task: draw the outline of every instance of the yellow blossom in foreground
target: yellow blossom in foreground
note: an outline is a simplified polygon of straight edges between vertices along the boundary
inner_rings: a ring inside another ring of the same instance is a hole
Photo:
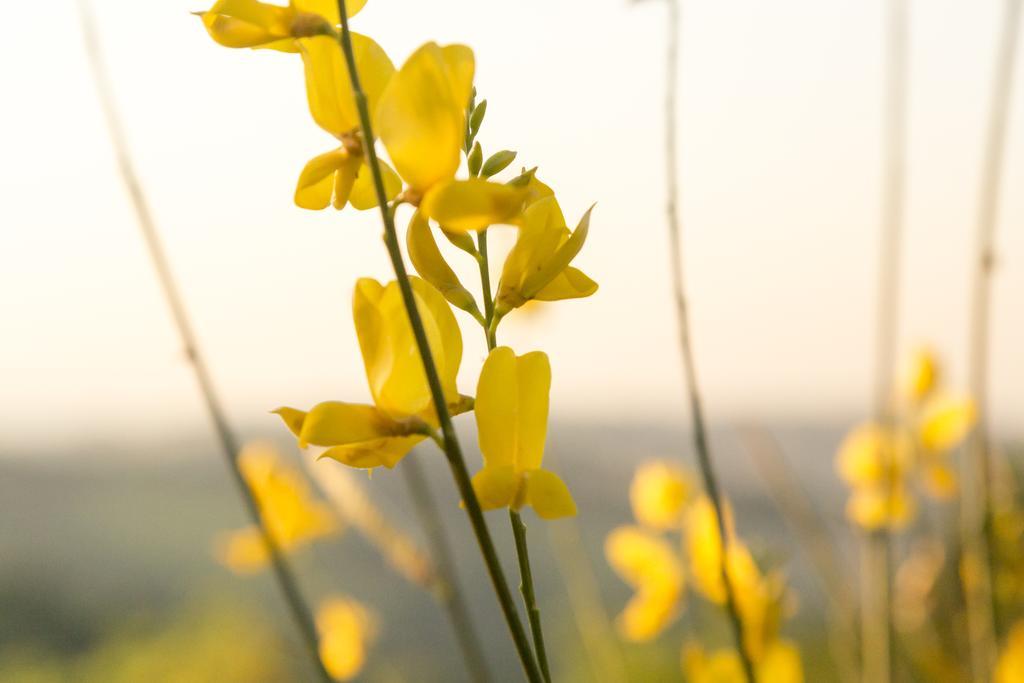
[[[317,210],[331,205],[338,210],[349,204],[360,211],[378,206],[371,172],[366,165],[359,116],[346,64],[336,39],[329,36],[315,36],[297,41],[303,60],[309,109],[315,123],[342,143],[337,149],[319,155],[308,162],[300,174],[295,193],[295,203],[302,208]],[[370,38],[351,32],[351,39],[361,83],[371,115],[375,112],[382,93],[395,72],[392,62],[382,48]],[[387,198],[392,200],[401,189],[401,180],[386,163],[380,161]]]
[[[320,657],[329,674],[337,680],[351,680],[359,674],[365,665],[367,650],[376,636],[376,619],[368,609],[356,600],[345,597],[332,597],[323,602],[317,611],[316,622],[320,637],[319,646]]]
[[[254,0],[218,0],[208,11],[197,13],[212,38],[221,45],[232,48],[267,48],[287,52],[297,52],[294,39],[332,30],[340,21],[336,0],[290,0],[288,7]],[[350,18],[365,6],[366,0],[346,0],[346,9]]]
[[[456,180],[466,133],[466,110],[470,100],[476,60],[471,49],[463,45],[440,46],[430,41],[415,51],[389,81],[379,100],[375,116],[375,128],[399,174],[409,186],[407,196],[427,218],[435,220],[448,231],[458,232],[481,229],[493,224],[513,222],[519,216],[526,194],[523,189],[475,178]]]
[[[357,283],[353,299],[353,315],[374,406],[333,401],[320,403],[307,412],[287,407],[275,411],[298,439],[300,447],[317,446],[328,448],[320,457],[329,457],[352,467],[369,468],[380,466],[393,467],[438,424],[423,366],[396,281],[384,286],[372,279],[362,278]],[[471,401],[457,392],[456,379],[462,356],[461,334],[452,312],[442,295],[420,278],[411,278],[415,301],[421,316],[447,401],[454,415],[470,409]]]
[[[629,491],[630,501],[634,516],[640,524],[656,529],[677,529],[683,524],[683,507],[689,497],[692,487],[688,476],[681,467],[665,461],[653,461],[641,465],[635,473]]]
[[[239,457],[239,467],[255,499],[267,531],[282,550],[291,550],[320,537],[334,533],[338,530],[338,522],[329,507],[315,500],[309,486],[298,470],[286,464],[273,447],[262,443],[254,443],[245,447]],[[270,557],[260,529],[253,525],[224,536],[217,541],[217,554],[220,560],[232,570],[245,573],[256,571],[265,566]]]
[[[697,644],[690,644],[683,648],[682,659],[682,667],[688,683],[744,683],[746,680],[739,657],[735,650],[719,650],[708,654]],[[761,659],[755,665],[757,682],[762,683],[802,683],[804,676],[799,652],[794,643],[777,639],[766,651]]]
[[[507,507],[517,510],[528,504],[541,518],[548,519],[576,515],[576,506],[566,485],[555,473],[541,469],[546,437],[551,371],[547,355],[541,352],[533,352],[518,356],[509,347],[499,347],[491,351],[480,373],[475,408],[479,443],[485,467],[473,477],[472,484],[484,510]]]
[[[617,626],[623,637],[629,640],[639,642],[651,640],[673,622],[678,615],[685,584],[683,567],[676,553],[668,542],[656,534],[636,526],[624,526],[611,531],[605,542],[605,553],[610,565],[636,592],[616,620]]]
[[[540,198],[529,205],[524,214],[517,241],[508,255],[502,271],[495,300],[495,315],[499,318],[531,300],[553,301],[591,296],[599,286],[581,271],[569,265],[581,249],[587,237],[591,210],[586,212],[573,232],[569,230],[558,202],[552,194]]]

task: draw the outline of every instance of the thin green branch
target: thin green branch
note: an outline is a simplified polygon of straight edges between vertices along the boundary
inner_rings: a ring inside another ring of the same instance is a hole
[[[992,587],[993,565],[990,544],[991,490],[988,390],[989,376],[989,340],[991,324],[991,289],[995,255],[995,234],[1001,188],[1008,120],[1018,41],[1021,10],[1021,0],[1006,0],[1001,25],[1000,39],[993,80],[992,100],[987,129],[981,181],[971,295],[968,380],[971,394],[978,406],[978,423],[968,440],[961,463],[964,494],[961,501],[961,540],[966,560],[974,565],[973,581],[964,587],[973,680],[982,681],[989,679],[996,655],[997,627]]]
[[[145,195],[132,161],[121,121],[114,102],[113,92],[101,54],[91,10],[86,0],[80,0],[81,21],[86,49],[93,73],[98,95],[108,127],[121,175],[127,187],[138,225],[185,352],[217,435],[225,461],[239,490],[249,517],[259,529],[268,551],[275,577],[319,679],[326,682],[332,681],[319,656],[318,637],[313,619],[298,586],[294,573],[280,547],[265,525],[257,503],[239,467],[239,441],[229,423],[221,401],[215,389],[210,372],[200,348],[183,300],[173,275]]]
[[[715,510],[723,550],[722,555],[721,573],[726,596],[726,611],[745,677],[751,683],[756,681],[755,670],[744,641],[742,620],[734,587],[728,573],[726,559],[730,545],[720,488],[713,465],[698,384],[690,331],[688,310],[683,273],[681,233],[681,221],[677,196],[678,189],[677,140],[676,126],[679,37],[679,0],[667,0],[669,12],[665,102],[665,135],[667,198],[666,206],[669,238],[672,287],[677,317],[680,350],[690,411],[692,430],[699,468],[706,492]]]
[[[433,358],[402,256],[393,213],[388,204],[380,163],[376,153],[372,125],[366,96],[361,85],[352,46],[345,0],[339,0],[338,4],[342,27],[340,42],[353,90],[362,130],[367,164],[373,176],[374,187],[384,226],[384,241],[400,290],[424,369],[443,437],[444,451],[458,490],[463,500],[494,589],[526,676],[533,683],[539,683],[542,679],[518,614],[494,545],[471,481],[445,399],[436,365]]]

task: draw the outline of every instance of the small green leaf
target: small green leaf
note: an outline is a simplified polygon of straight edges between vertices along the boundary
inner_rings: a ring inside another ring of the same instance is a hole
[[[510,180],[505,184],[515,187],[527,187],[536,173],[538,167],[534,167],[528,170],[524,170],[521,174]]]
[[[468,232],[458,232],[445,230],[442,225],[441,231],[451,244],[475,258],[479,257],[479,253],[473,240]]]
[[[483,157],[482,148],[479,142],[475,142],[473,147],[467,159],[469,172],[470,176],[475,177],[479,176],[481,170],[482,158]]]
[[[505,169],[515,160],[517,153],[509,150],[502,150],[490,156],[483,164],[481,174],[483,178],[489,178]]]
[[[479,130],[485,117],[487,106],[487,100],[483,99],[474,109],[470,118],[470,135],[475,137]]]

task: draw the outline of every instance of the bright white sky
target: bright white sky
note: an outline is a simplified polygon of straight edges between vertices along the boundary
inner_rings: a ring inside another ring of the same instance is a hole
[[[698,362],[711,418],[858,416],[868,405],[879,186],[884,0],[686,0],[683,33],[681,140],[685,234]],[[103,47],[137,164],[212,366],[234,416],[250,424],[275,405],[367,396],[347,303],[357,276],[388,276],[376,214],[302,212],[290,203],[294,181],[304,162],[332,142],[309,120],[297,58],[219,48],[187,11],[202,9],[202,1],[95,0]],[[486,150],[517,149],[524,164],[537,164],[573,218],[597,200],[589,241],[578,262],[602,285],[597,297],[548,307],[535,323],[510,325],[503,338],[521,351],[543,347],[555,366],[554,413],[560,417],[676,417],[683,414],[664,238],[661,115],[665,12],[656,0],[632,6],[623,0],[521,0],[517,2],[373,0],[353,24],[380,42],[398,63],[425,39],[469,43],[477,53],[479,90],[491,103],[481,138]],[[31,2],[7,6],[4,24],[17,27],[0,42],[0,188],[0,321],[0,443],[48,442],[154,429],[175,430],[202,423],[195,390],[147,260],[113,158],[80,39],[76,3],[66,0],[41,13]],[[1001,1],[930,0],[913,3],[910,169],[903,328],[904,346],[930,340],[948,357],[953,382],[962,381],[969,259],[982,135]],[[1019,424],[1024,397],[1024,193],[1007,189],[1001,210],[993,356],[993,401],[1003,425]],[[1024,188],[1024,83],[1018,75],[1004,188]],[[470,392],[485,346],[468,323],[463,390]]]

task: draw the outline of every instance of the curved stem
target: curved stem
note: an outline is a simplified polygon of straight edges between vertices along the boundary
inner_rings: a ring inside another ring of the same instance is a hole
[[[521,580],[520,589],[525,605],[533,639],[534,647],[544,680],[550,683],[551,678],[544,640],[540,609],[537,603],[526,537],[526,527],[519,513],[510,508],[509,515],[514,537]],[[491,289],[487,241],[487,228],[478,232],[477,246],[479,255],[478,260],[485,314],[485,323],[483,327],[489,352],[497,346],[493,296]]]
[[[392,210],[388,204],[379,160],[376,153],[373,131],[366,96],[361,86],[352,46],[345,0],[339,0],[338,4],[342,27],[340,42],[353,90],[362,130],[367,164],[373,176],[374,187],[384,226],[384,240],[423,365],[443,438],[444,452],[459,492],[462,498],[498,600],[526,676],[533,683],[541,683],[541,677],[509,588],[481,508],[471,483],[462,452],[446,403],[437,368],[429,346],[422,320],[416,304],[401,252]]]
[[[293,571],[275,538],[270,534],[263,521],[259,507],[239,467],[239,440],[230,426],[204,357],[200,350],[188,313],[173,275],[147,200],[132,161],[119,116],[114,103],[112,90],[101,56],[90,9],[83,0],[80,4],[83,35],[100,101],[108,127],[121,175],[127,187],[136,218],[164,296],[218,439],[225,461],[242,497],[244,506],[251,520],[259,529],[268,551],[274,575],[319,679],[325,682],[333,680],[327,672],[319,655],[317,634],[315,624],[299,588]]]
[[[751,683],[756,681],[754,667],[744,642],[742,621],[734,587],[728,574],[726,560],[730,544],[728,536],[721,492],[712,461],[699,389],[690,332],[689,317],[684,283],[682,257],[681,221],[677,198],[678,184],[678,169],[676,157],[677,141],[676,137],[679,10],[679,0],[667,0],[669,10],[665,105],[665,120],[666,178],[668,189],[666,208],[667,212],[673,292],[677,317],[680,350],[689,405],[695,449],[704,487],[716,513],[722,551],[721,574],[726,596],[726,611],[745,677]]]
[[[975,564],[977,579],[964,587],[972,672],[975,681],[987,680],[994,662],[997,636],[996,619],[992,591],[993,560],[990,545],[991,492],[988,393],[991,283],[994,265],[995,237],[1007,127],[1020,23],[1021,0],[1006,0],[994,77],[981,184],[971,296],[969,356],[969,388],[978,408],[978,423],[968,440],[961,463],[964,494],[961,504],[961,538],[966,560]]]

